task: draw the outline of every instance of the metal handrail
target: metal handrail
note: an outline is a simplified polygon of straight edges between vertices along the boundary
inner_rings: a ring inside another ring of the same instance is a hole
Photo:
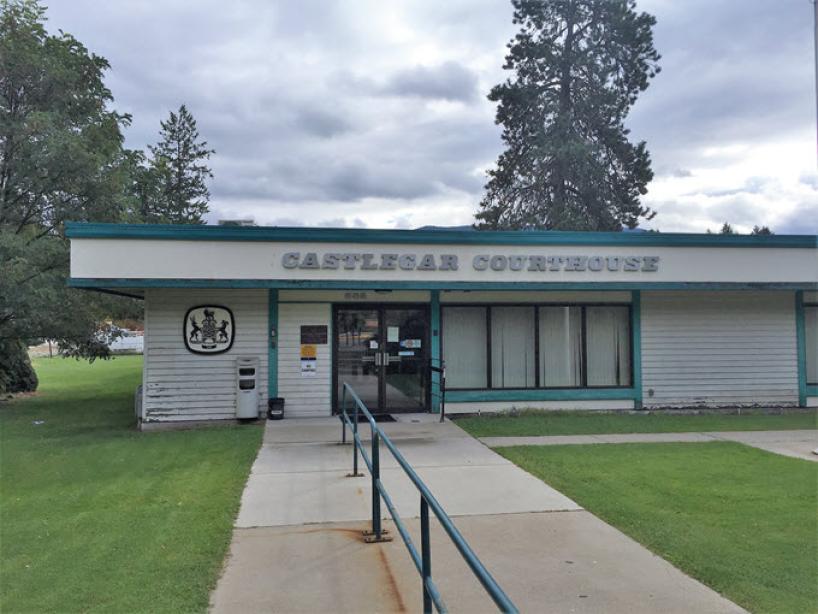
[[[439,399],[439,411],[440,417],[439,421],[442,423],[445,419],[445,398],[446,380],[445,361],[441,358],[431,357],[429,368],[432,373],[438,373],[440,377],[439,379],[438,392],[436,393],[433,386],[431,392],[432,395],[438,394],[437,395]],[[434,366],[435,359],[439,362],[441,366]],[[430,378],[431,383],[432,378]]]
[[[372,481],[372,532],[365,532],[370,542],[386,541],[385,531],[382,527],[380,502],[382,497],[422,579],[424,613],[432,613],[432,603],[439,613],[448,612],[431,574],[431,550],[429,518],[430,507],[453,543],[478,580],[501,611],[509,613],[518,613],[517,608],[478,558],[431,492],[398,450],[395,445],[377,424],[373,416],[349,384],[345,382],[343,386],[341,419],[342,425],[342,443],[346,443],[346,426],[350,427],[353,434],[353,472],[350,476],[358,476],[358,450],[370,472]],[[418,490],[420,495],[421,549],[419,553],[384,486],[380,479],[380,444],[381,440]],[[366,417],[371,429],[371,457],[367,456],[358,431],[359,410]],[[354,401],[354,419],[350,420],[347,410],[347,396]]]

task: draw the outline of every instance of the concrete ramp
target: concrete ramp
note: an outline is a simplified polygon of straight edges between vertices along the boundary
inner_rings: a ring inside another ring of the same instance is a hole
[[[270,422],[267,427],[265,441],[254,465],[243,496],[237,527],[283,526],[295,524],[360,521],[371,519],[371,480],[360,457],[358,470],[367,477],[355,478],[346,477],[352,470],[352,445],[340,445],[340,423],[336,420],[294,420],[292,424]],[[581,509],[577,504],[492,451],[448,421],[441,424],[434,415],[422,414],[403,417],[400,422],[382,424],[383,428],[451,516],[532,512]],[[381,448],[381,478],[403,518],[419,516],[419,494],[387,449]],[[362,435],[369,439],[369,425],[365,423],[359,426]],[[297,443],[285,443],[283,430]],[[317,443],[307,443],[312,437]]]
[[[736,612],[742,610],[576,505],[573,501],[490,450],[450,422],[439,423],[434,415],[407,415],[382,426],[454,520],[480,558],[522,611],[627,612]],[[340,424],[337,418],[268,422],[264,443],[248,480],[224,572],[210,600],[213,612],[397,612],[422,610],[420,580],[401,538],[387,521],[385,525],[396,539],[392,543],[364,544],[360,533],[370,522],[371,490],[370,477],[345,477],[352,469],[352,445],[340,445]],[[451,611],[472,612],[497,611],[436,521],[432,520],[432,566],[442,595]],[[381,448],[382,480],[419,546],[419,494],[385,448]],[[369,424],[359,425],[368,440]]]

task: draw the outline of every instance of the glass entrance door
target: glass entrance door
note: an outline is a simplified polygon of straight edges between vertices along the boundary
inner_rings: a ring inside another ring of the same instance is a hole
[[[380,320],[378,311],[369,309],[364,310],[358,309],[353,310],[339,309],[336,314],[334,329],[336,333],[335,376],[339,392],[336,407],[340,408],[341,391],[344,382],[348,382],[354,389],[362,401],[371,409],[379,407],[380,374],[378,369],[380,346]]]
[[[429,337],[429,322],[428,309],[424,306],[337,306],[335,310],[335,410],[340,410],[344,382],[349,383],[371,411],[381,413],[426,411],[428,407],[429,389],[428,349]]]

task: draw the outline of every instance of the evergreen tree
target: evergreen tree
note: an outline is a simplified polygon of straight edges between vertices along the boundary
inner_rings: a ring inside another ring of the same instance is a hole
[[[636,12],[634,0],[512,0],[515,22],[521,29],[509,44],[504,68],[515,72],[512,78],[490,90],[489,99],[498,103],[496,122],[503,125],[502,137],[506,147],[489,176],[486,193],[477,216],[479,229],[527,228],[582,230],[618,230],[636,227],[641,218],[651,219],[655,214],[639,202],[653,176],[645,143],[630,144],[624,121],[638,94],[647,88],[649,79],[657,73],[659,56],[653,45],[652,28],[656,20],[649,14]]]
[[[751,231],[750,235],[772,235],[774,234],[769,227],[755,225]],[[729,222],[725,222],[719,232],[719,234],[728,235],[737,235],[741,234],[735,230]],[[712,234],[711,230],[707,228],[707,234]]]
[[[183,104],[177,113],[170,112],[168,120],[161,122],[160,141],[157,145],[149,147],[152,157],[147,167],[140,165],[135,181],[142,219],[147,222],[162,223],[203,223],[203,215],[209,211],[208,203],[210,194],[205,181],[213,176],[206,162],[215,151],[208,148],[207,142],[201,140],[195,120]]]

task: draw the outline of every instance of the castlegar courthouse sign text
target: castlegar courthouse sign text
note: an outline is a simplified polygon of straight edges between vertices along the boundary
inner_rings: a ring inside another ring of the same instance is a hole
[[[544,255],[520,255],[478,254],[471,258],[471,265],[474,270],[555,272],[566,271],[655,272],[659,270],[660,256]],[[441,271],[457,271],[461,265],[457,254],[425,254],[309,252],[288,252],[282,255],[282,265],[285,269],[366,270]]]

